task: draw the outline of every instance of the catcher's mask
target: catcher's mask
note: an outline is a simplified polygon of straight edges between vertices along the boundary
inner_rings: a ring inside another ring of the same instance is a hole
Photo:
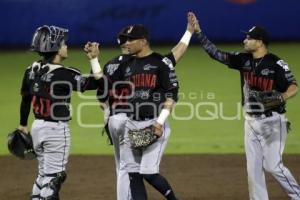
[[[36,30],[33,36],[31,44],[31,50],[34,51],[41,53],[58,52],[61,46],[63,41],[67,41],[68,37],[68,29],[60,28],[62,27],[44,25],[36,29]]]
[[[27,134],[17,129],[12,132],[8,134],[8,148],[11,154],[21,159],[30,160],[36,158],[36,155],[33,149],[33,145],[31,136],[29,133]]]

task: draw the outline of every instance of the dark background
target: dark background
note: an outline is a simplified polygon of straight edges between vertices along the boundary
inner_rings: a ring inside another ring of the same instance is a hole
[[[178,42],[186,27],[186,13],[189,11],[194,11],[199,19],[203,30],[213,41],[232,42],[242,41],[243,37],[239,30],[247,30],[254,25],[261,25],[268,29],[271,34],[272,40],[281,41],[300,41],[300,1],[296,0],[171,0],[173,1],[161,0],[142,1],[134,0],[1,0],[0,3],[0,47],[28,47],[34,31],[37,27],[45,24],[61,26],[70,29],[69,45],[77,46],[82,44],[89,40],[98,41],[103,45],[117,45],[116,40],[116,36],[122,27],[132,24],[141,23],[147,26],[151,33],[151,41],[156,44],[164,44]]]

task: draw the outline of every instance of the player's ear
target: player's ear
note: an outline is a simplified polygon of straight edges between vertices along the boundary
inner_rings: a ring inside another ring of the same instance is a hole
[[[143,39],[141,40],[143,45],[144,46],[149,45],[149,43],[147,39]]]
[[[259,47],[264,46],[264,44],[262,40],[257,40],[258,45]]]

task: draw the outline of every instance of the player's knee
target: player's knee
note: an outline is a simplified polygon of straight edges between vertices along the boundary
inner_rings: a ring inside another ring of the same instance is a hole
[[[33,185],[31,197],[31,200],[39,200],[40,198],[40,192],[42,188],[43,180],[43,176],[39,175],[38,176],[35,181]]]
[[[67,177],[65,170],[62,172],[61,172],[53,174],[48,174],[44,176],[49,177],[51,177],[50,181],[42,186],[43,188],[41,194],[41,200],[59,200],[59,192],[61,188],[62,182],[63,184]],[[44,192],[43,194],[43,191],[47,191],[49,192]]]
[[[136,173],[128,173],[130,182],[130,186],[131,188],[139,185],[143,184],[143,176],[141,174],[134,172]]]
[[[52,195],[48,197],[42,197],[38,200],[59,200],[59,197],[57,196]]]
[[[38,194],[36,195],[32,195],[30,196],[30,200],[40,200],[40,195]]]
[[[160,174],[142,174],[143,178],[148,182],[150,183],[151,182],[155,180],[159,175]]]
[[[269,173],[274,174],[278,173],[281,169],[280,170],[280,165],[282,165],[281,163],[275,164],[265,163],[264,166],[264,170]]]

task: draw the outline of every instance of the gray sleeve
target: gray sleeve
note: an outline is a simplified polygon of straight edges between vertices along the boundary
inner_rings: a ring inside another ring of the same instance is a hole
[[[230,53],[221,51],[218,49],[217,49],[216,45],[211,42],[202,32],[201,32],[197,34],[198,40],[199,38],[200,43],[203,48],[211,58],[216,60],[224,64],[229,65],[230,63],[229,59]]]

